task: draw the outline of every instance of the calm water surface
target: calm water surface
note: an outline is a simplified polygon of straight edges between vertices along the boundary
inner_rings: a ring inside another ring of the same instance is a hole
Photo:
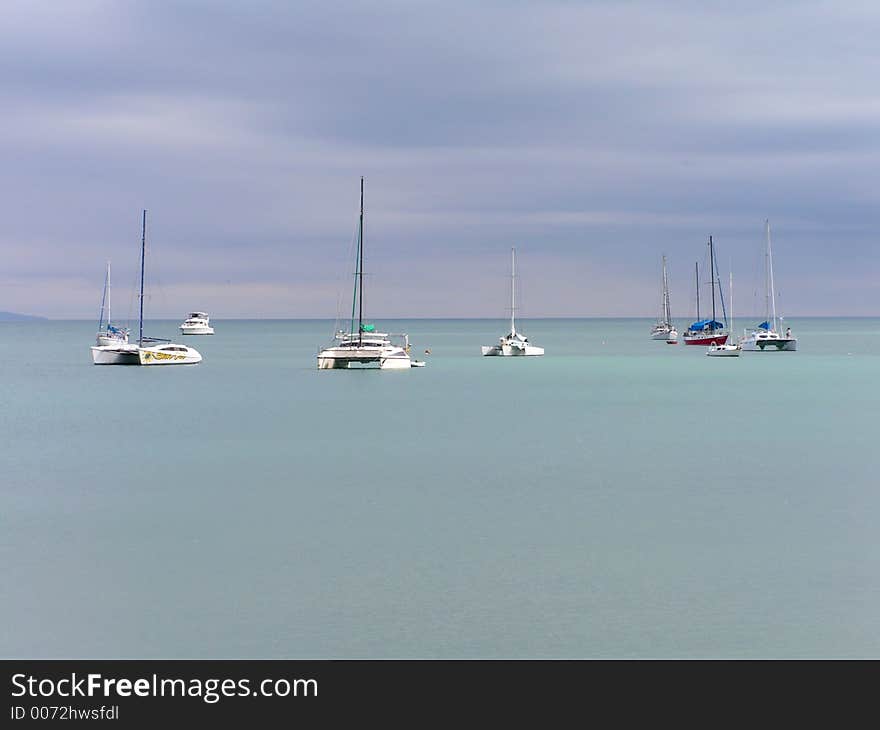
[[[493,344],[506,326],[497,320],[379,322],[384,331],[408,331],[417,354],[430,347],[426,368],[404,372],[316,371],[315,350],[329,339],[333,323],[310,321],[216,321],[216,336],[184,338],[206,357],[199,366],[169,368],[95,367],[90,362],[94,322],[0,323],[0,561],[4,586],[0,603],[0,656],[24,657],[880,657],[880,462],[877,420],[880,413],[880,319],[792,320],[801,348],[797,353],[745,353],[738,359],[707,359],[703,349],[651,342],[649,320],[534,320],[521,326],[548,356],[526,359],[480,358],[480,344]],[[153,335],[175,335],[177,322],[155,322],[146,328]]]

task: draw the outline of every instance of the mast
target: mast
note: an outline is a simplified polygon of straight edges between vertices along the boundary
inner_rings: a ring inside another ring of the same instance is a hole
[[[111,309],[110,300],[111,288],[110,277],[110,273],[111,265],[109,259],[107,263],[106,284],[106,300],[107,322],[108,327],[110,326],[111,318]]]
[[[360,202],[359,235],[359,260],[358,264],[359,278],[359,307],[358,318],[359,346],[362,344],[363,324],[363,254],[364,242],[363,238],[364,218],[364,179],[362,175],[361,179]]]
[[[107,272],[105,276],[105,282],[102,297],[102,301],[99,316],[99,323],[98,332],[100,333],[103,328],[105,306],[107,302],[107,298],[109,281],[109,260],[108,262]],[[109,322],[109,313],[108,315],[108,324]]]
[[[730,308],[730,312],[729,331],[732,338],[734,335],[734,318],[733,295],[733,288],[732,267],[729,273],[729,288]]]
[[[777,332],[777,316],[775,298],[775,287],[773,275],[772,258],[769,219],[765,219],[767,247],[766,252],[767,288],[767,292],[766,296],[767,300],[768,315],[772,315],[772,330]]]
[[[511,248],[512,258],[511,290],[511,335],[516,335],[515,326],[515,279],[516,275],[515,264],[515,248]]]
[[[666,258],[664,254],[662,258],[663,267],[663,303],[662,301],[664,321],[669,326],[671,318],[669,302],[668,279],[666,265]]]
[[[147,212],[145,208],[143,211],[142,234],[141,268],[140,277],[139,313],[139,335],[138,343],[141,347],[143,343],[143,310],[144,288],[144,275],[145,253],[145,239],[146,217]]]
[[[710,267],[710,273],[712,297],[712,321],[711,328],[714,332],[714,323],[716,319],[715,302],[715,274],[714,251],[713,246],[712,237],[710,234],[709,239]]]
[[[699,273],[699,269],[698,262],[695,262],[695,278],[696,300],[696,320],[700,322],[700,299],[699,294],[700,288]]]

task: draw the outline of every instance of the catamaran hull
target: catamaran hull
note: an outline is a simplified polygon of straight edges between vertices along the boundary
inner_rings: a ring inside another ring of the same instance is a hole
[[[482,356],[501,356],[508,357],[531,356],[540,356],[544,355],[544,348],[528,345],[524,347],[516,347],[508,345],[498,345],[494,346],[485,346],[481,347]]]
[[[138,352],[139,364],[143,366],[168,365],[183,365],[196,364],[202,362],[202,356],[195,350],[191,348],[186,348],[175,351],[163,350],[161,346],[156,348],[139,348]]]
[[[787,351],[791,352],[797,350],[797,338],[781,338],[779,339],[757,340],[757,341],[748,339],[742,342],[742,350],[747,351],[773,352],[780,351]]]
[[[658,331],[652,332],[651,337],[652,340],[662,341],[666,340],[669,335],[669,332],[665,330]]]
[[[381,358],[373,357],[353,358],[325,357],[318,356],[317,363],[318,369],[365,369],[400,370],[412,368],[412,362],[409,357],[395,357]]]
[[[136,347],[129,349],[117,346],[92,346],[91,351],[94,365],[139,365],[138,351]]]

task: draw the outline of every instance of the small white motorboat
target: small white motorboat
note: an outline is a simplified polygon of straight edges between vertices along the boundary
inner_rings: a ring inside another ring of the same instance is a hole
[[[179,326],[180,332],[184,335],[214,335],[214,329],[210,325],[208,314],[201,312],[190,312],[186,320]]]
[[[742,347],[740,345],[726,344],[713,344],[707,349],[706,356],[723,357],[738,357],[742,351]]]
[[[742,351],[742,347],[740,343],[732,344],[724,342],[720,343],[711,343],[705,355],[713,357],[738,357]],[[733,328],[733,296],[732,271],[729,275],[730,289],[730,306],[731,310],[730,314],[731,332]]]

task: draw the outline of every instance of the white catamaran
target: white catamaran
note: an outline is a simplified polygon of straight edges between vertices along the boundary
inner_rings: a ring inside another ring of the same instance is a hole
[[[661,311],[660,317],[651,332],[651,340],[663,340],[668,344],[677,344],[678,340],[678,333],[671,319],[668,281],[666,263],[666,256],[662,256],[662,288]]]
[[[424,361],[411,360],[408,334],[391,334],[376,332],[375,325],[365,323],[363,317],[363,284],[364,238],[363,233],[364,211],[364,180],[362,176],[360,191],[360,211],[357,248],[357,265],[349,331],[337,330],[334,343],[320,350],[317,356],[317,369],[339,369],[378,368],[384,370],[396,370],[424,366]]]
[[[198,351],[185,345],[176,344],[164,339],[144,337],[143,330],[144,277],[145,255],[146,210],[143,210],[139,306],[139,335],[137,344],[122,343],[115,345],[92,347],[93,363],[101,365],[149,365],[194,364],[202,361],[202,357]]]
[[[765,265],[765,320],[754,329],[746,332],[741,341],[742,349],[746,351],[797,351],[797,340],[791,333],[791,329],[787,328],[785,334],[780,334],[777,329],[778,325],[772,258],[769,219],[765,220],[766,240]]]
[[[516,307],[515,292],[516,270],[515,248],[511,248],[512,262],[511,285],[511,308],[510,331],[507,335],[500,338],[498,345],[481,347],[482,356],[544,356],[544,348],[537,347],[529,343],[528,338],[516,330],[515,323],[515,313]]]

